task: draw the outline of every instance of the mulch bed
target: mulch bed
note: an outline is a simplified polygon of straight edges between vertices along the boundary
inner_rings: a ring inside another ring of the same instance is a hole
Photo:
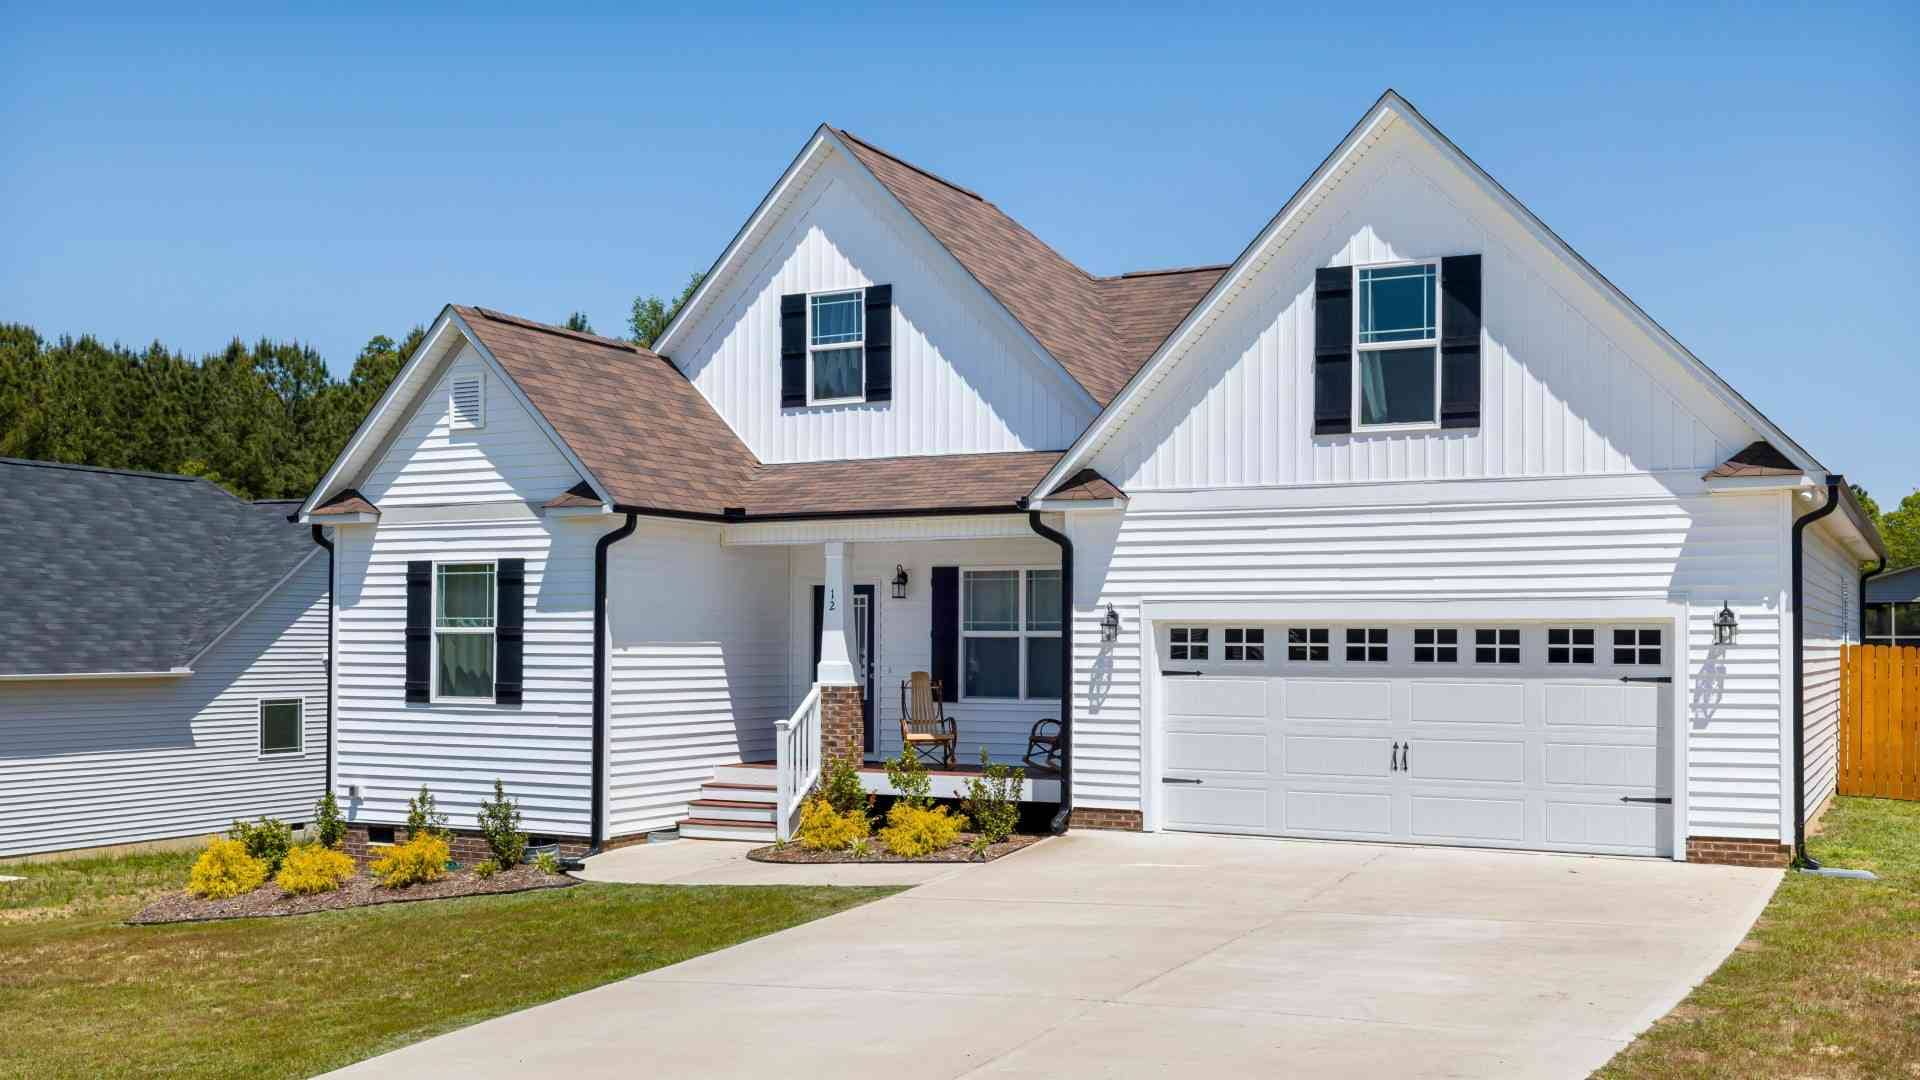
[[[783,846],[771,845],[750,851],[747,856],[750,860],[772,863],[817,864],[850,863],[957,863],[990,861],[1023,849],[1048,838],[1041,835],[1012,835],[1002,842],[991,845],[979,856],[968,848],[976,834],[962,833],[954,845],[921,857],[908,858],[893,854],[876,838],[871,840],[868,854],[859,857],[848,851],[811,850],[794,843]]]
[[[286,893],[270,881],[250,893],[224,900],[203,899],[182,891],[165,897],[146,906],[126,921],[138,925],[295,915],[365,906],[569,887],[579,882],[563,874],[546,874],[530,864],[499,872],[484,881],[468,871],[453,871],[440,881],[394,889],[386,888],[363,872],[335,891],[302,896]]]

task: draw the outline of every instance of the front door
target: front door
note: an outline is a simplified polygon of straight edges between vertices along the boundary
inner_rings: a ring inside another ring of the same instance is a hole
[[[851,642],[852,662],[862,681],[863,729],[863,752],[870,754],[876,750],[876,703],[877,640],[874,633],[875,585],[862,584],[853,586],[854,595],[851,613],[852,638]],[[825,585],[814,585],[812,591],[812,623],[813,661],[816,670],[819,662],[825,592]]]

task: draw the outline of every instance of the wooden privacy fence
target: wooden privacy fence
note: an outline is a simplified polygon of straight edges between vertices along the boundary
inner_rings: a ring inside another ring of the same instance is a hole
[[[1842,794],[1920,800],[1920,648],[1854,644],[1843,649],[1838,792]]]

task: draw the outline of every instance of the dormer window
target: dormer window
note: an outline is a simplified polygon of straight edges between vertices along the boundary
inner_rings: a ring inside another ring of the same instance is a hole
[[[1441,335],[1439,296],[1440,265],[1435,261],[1355,267],[1355,322],[1354,345],[1357,370],[1354,391],[1354,428],[1395,428],[1439,425],[1440,369],[1438,354]]]
[[[865,304],[864,289],[809,295],[807,309],[808,374],[809,404],[857,403],[864,400],[865,372]]]

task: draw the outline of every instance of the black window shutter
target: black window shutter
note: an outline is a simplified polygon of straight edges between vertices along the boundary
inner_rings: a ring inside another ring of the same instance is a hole
[[[960,697],[959,676],[959,567],[934,565],[931,569],[931,677],[942,684],[942,700],[950,702]]]
[[[411,561],[407,564],[405,695],[406,702],[428,702],[430,698],[430,666],[432,626],[431,607],[433,564],[429,561]]]
[[[823,629],[824,599],[825,585],[813,585],[812,590],[812,665],[810,682],[817,680],[817,671],[821,655],[821,640]]]
[[[524,613],[525,559],[499,559],[496,570],[496,654],[494,699],[497,704],[521,704],[523,699]]]
[[[802,294],[782,295],[780,311],[781,345],[781,407],[806,406],[806,296]]]
[[[1350,433],[1352,408],[1352,269],[1343,266],[1323,268],[1316,271],[1315,290],[1314,415],[1313,434],[1318,435]]]
[[[867,401],[888,401],[891,397],[891,324],[892,302],[890,285],[872,285],[865,289],[865,397]]]
[[[1481,310],[1482,288],[1481,255],[1476,254],[1442,258],[1441,424],[1443,428],[1476,428],[1480,426],[1480,361],[1482,318]]]

